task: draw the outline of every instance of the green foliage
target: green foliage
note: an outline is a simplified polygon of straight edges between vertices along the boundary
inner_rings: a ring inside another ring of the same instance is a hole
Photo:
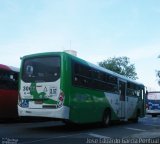
[[[123,75],[134,80],[138,79],[137,74],[135,71],[135,67],[134,64],[130,64],[130,59],[127,57],[113,57],[98,63],[99,65],[100,66],[115,72],[119,74]]]

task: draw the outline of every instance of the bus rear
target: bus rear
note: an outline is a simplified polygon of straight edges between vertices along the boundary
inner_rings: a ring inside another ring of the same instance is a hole
[[[146,105],[146,112],[147,114],[151,114],[153,116],[158,116],[156,115],[160,114],[160,92],[148,92],[147,96]]]
[[[68,119],[69,117],[69,108],[65,106],[64,105],[64,94],[61,88],[61,67],[62,59],[60,53],[56,54],[52,53],[46,54],[39,54],[23,57],[22,62],[20,74],[20,80],[19,95],[18,110],[19,116],[28,116],[41,117],[45,117],[63,119]]]
[[[18,118],[17,107],[18,89],[18,77],[19,69],[18,69],[14,67],[8,66],[1,64],[0,65],[0,119],[13,118]]]

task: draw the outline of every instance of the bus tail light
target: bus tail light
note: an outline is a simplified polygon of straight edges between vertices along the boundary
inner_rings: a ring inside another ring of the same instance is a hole
[[[64,100],[64,94],[61,90],[59,97],[59,101],[63,102]]]
[[[63,106],[64,100],[64,94],[62,90],[59,95],[57,106],[57,108],[59,108]]]

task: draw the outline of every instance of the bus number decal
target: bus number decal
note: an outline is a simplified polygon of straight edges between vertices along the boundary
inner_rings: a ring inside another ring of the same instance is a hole
[[[30,86],[23,86],[23,91],[24,95],[26,95],[30,94],[30,88],[31,90]]]
[[[49,91],[50,98],[52,96],[56,96],[57,94],[57,88],[53,87],[50,87],[50,93]]]
[[[23,91],[29,91],[30,89],[30,87],[28,86],[23,86]]]

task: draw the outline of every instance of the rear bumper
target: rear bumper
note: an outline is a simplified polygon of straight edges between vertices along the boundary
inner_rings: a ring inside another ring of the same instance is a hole
[[[44,109],[36,108],[38,109],[28,108],[23,108],[18,105],[18,115],[21,116],[26,116],[41,117],[55,118],[62,119],[69,119],[69,107],[65,106],[60,107],[62,108],[52,109],[46,109],[42,108]]]
[[[146,113],[149,114],[160,114],[160,110],[146,110]]]

